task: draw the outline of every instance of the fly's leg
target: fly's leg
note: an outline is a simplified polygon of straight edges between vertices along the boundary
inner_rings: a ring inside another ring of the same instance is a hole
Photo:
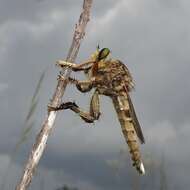
[[[82,81],[69,77],[68,79],[71,84],[75,84],[77,88],[80,92],[84,92],[82,93],[88,92],[94,87],[95,83],[95,79],[94,77],[88,80],[82,80]],[[65,78],[61,75],[59,75],[58,80],[65,80]]]
[[[94,84],[94,80],[92,78],[91,80],[79,81],[76,82],[78,83],[75,83],[78,90],[83,93],[88,92],[92,89]]]
[[[87,70],[91,68],[93,63],[95,62],[91,60],[90,60],[83,63],[78,64],[74,63],[67,62],[67,61],[60,60],[56,62],[56,66],[57,65],[61,67],[69,67],[74,71],[82,71]]]
[[[70,109],[79,115],[84,121],[88,123],[92,123],[96,120],[98,120],[100,116],[100,109],[99,94],[97,90],[96,90],[93,95],[91,99],[89,112],[84,112],[81,108],[74,106],[71,108]]]
[[[90,106],[90,113],[93,117],[94,118],[96,119],[94,120],[98,120],[100,116],[101,112],[100,114],[100,105],[99,94],[98,90],[95,90],[95,91],[91,99]]]
[[[55,111],[69,109],[78,114],[85,122],[89,123],[93,123],[94,121],[99,119],[100,113],[99,96],[98,91],[95,91],[92,97],[90,104],[90,108],[89,112],[85,112],[74,102],[70,102],[62,103],[60,106],[56,107],[52,107],[50,106],[48,107],[49,111]]]

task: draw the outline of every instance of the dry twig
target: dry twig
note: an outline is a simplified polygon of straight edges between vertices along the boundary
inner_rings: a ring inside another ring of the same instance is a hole
[[[33,174],[36,168],[41,157],[46,146],[47,141],[48,137],[49,136],[53,126],[56,116],[57,111],[50,111],[47,116],[43,124],[42,128],[40,132],[36,138],[36,141],[29,156],[28,162],[27,162],[24,170],[23,175],[19,183],[16,187],[16,190],[26,190],[32,180]],[[66,60],[70,62],[74,62],[78,53],[80,47],[81,41],[83,38],[85,34],[85,29],[90,17],[90,9],[92,5],[92,0],[84,0],[82,13],[81,14],[78,23],[76,24],[72,43]],[[51,103],[52,106],[57,107],[61,102],[62,97],[64,93],[65,89],[67,85],[67,80],[71,72],[71,71],[68,67],[67,69],[61,72],[61,73],[65,79],[66,80],[59,80],[54,94]]]

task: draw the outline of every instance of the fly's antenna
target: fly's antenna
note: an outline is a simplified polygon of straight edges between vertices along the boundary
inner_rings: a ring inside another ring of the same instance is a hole
[[[99,52],[100,49],[99,42],[96,47],[96,48]]]

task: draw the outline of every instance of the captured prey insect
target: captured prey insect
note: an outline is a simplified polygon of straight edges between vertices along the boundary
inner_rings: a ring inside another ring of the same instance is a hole
[[[85,112],[74,102],[69,102],[63,103],[57,107],[48,106],[49,111],[54,110],[70,109],[79,115],[85,122],[92,123],[100,118],[100,112],[99,95],[109,96],[112,100],[114,106],[122,129],[123,134],[128,145],[130,151],[133,164],[136,168],[140,174],[145,174],[145,171],[140,152],[138,138],[141,143],[146,143],[139,123],[130,97],[129,93],[134,87],[133,79],[128,69],[121,61],[117,60],[109,59],[110,50],[108,48],[104,48],[100,50],[98,48],[91,56],[90,60],[80,64],[71,63],[61,60],[56,62],[58,66],[65,67],[70,67],[74,72],[82,71],[86,74],[88,79],[81,81],[71,78],[68,79],[70,83],[74,83],[79,91],[84,93],[89,91],[94,88],[95,90],[92,96],[90,104],[90,108],[89,112]],[[65,79],[60,76],[59,79]]]

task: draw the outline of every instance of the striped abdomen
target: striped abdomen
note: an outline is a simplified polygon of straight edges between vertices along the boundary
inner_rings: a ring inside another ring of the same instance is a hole
[[[138,138],[136,130],[138,128],[135,125],[134,119],[132,114],[131,114],[133,110],[131,112],[130,108],[131,109],[130,103],[129,96],[126,92],[123,92],[120,96],[114,97],[112,97],[113,103],[118,116],[119,121],[121,125],[122,131],[129,148],[133,164],[139,172],[141,174],[145,174],[145,170],[142,162],[140,153],[139,146]]]

